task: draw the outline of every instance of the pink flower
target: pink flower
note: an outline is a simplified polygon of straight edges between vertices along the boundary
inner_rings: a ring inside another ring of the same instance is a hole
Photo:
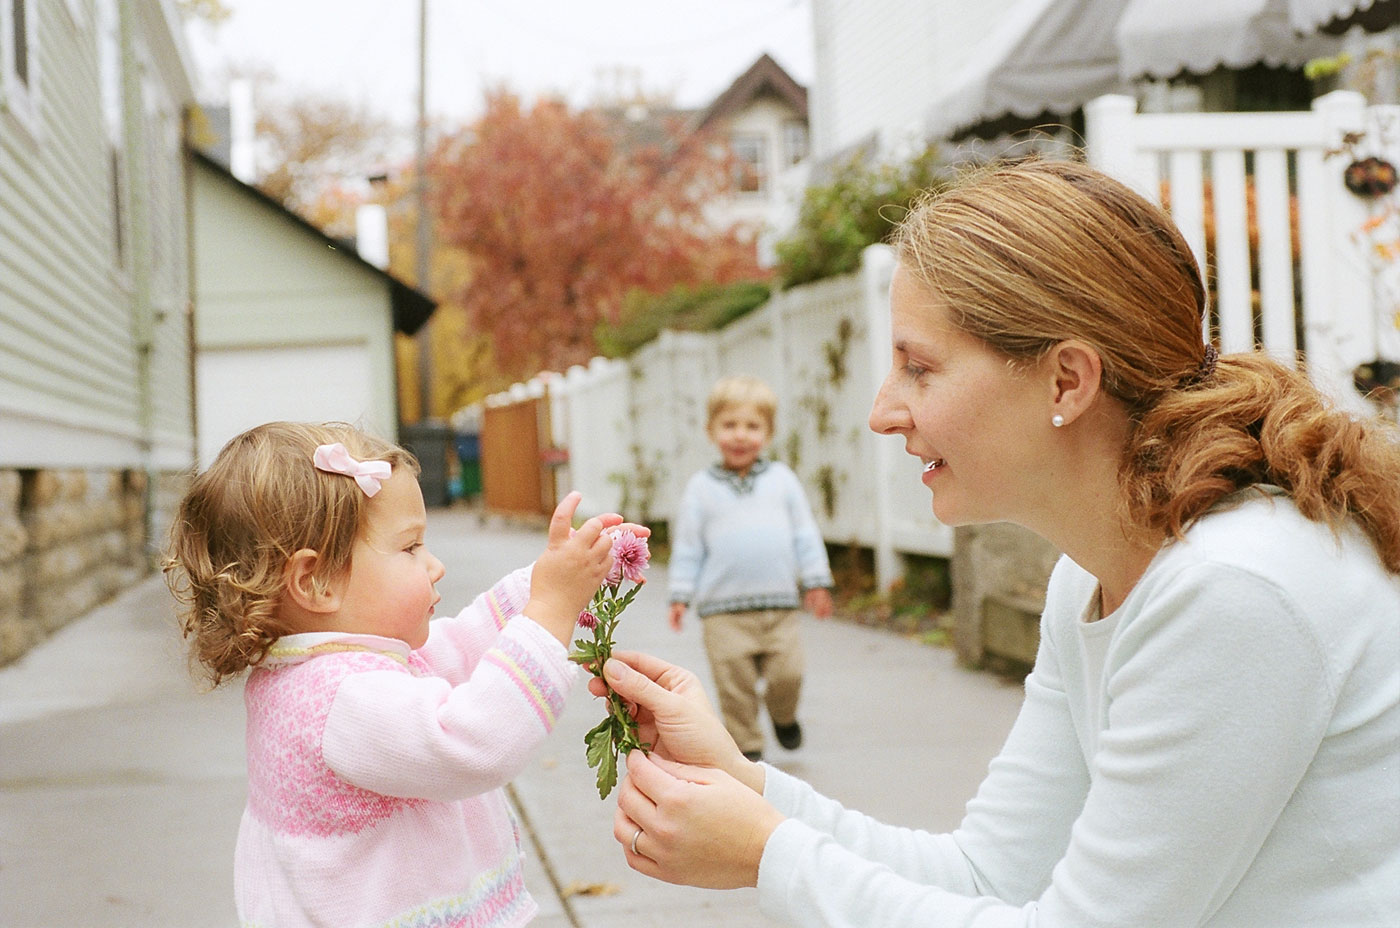
[[[595,630],[598,624],[597,619],[591,612],[585,610],[580,613],[577,620],[577,624],[581,627],[590,630]]]
[[[649,562],[649,551],[646,539],[639,537],[629,530],[624,530],[614,533],[611,552],[614,562],[606,580],[607,584],[616,587],[624,577],[633,583],[639,584],[643,582],[643,572],[647,569]]]

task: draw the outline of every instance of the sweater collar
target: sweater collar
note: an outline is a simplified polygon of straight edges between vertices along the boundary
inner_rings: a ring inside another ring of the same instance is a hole
[[[372,635],[331,632],[310,632],[282,636],[273,643],[263,664],[267,666],[297,664],[323,654],[350,652],[364,652],[384,655],[406,665],[411,650],[406,642],[396,639]]]
[[[752,492],[756,477],[765,471],[770,467],[770,462],[760,457],[751,465],[747,474],[741,475],[734,471],[727,468],[721,463],[713,464],[709,470],[712,476],[732,487],[737,493],[744,494]]]

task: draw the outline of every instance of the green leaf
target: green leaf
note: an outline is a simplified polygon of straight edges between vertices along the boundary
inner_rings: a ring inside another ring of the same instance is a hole
[[[612,730],[610,718],[606,718],[585,735],[585,741],[587,746],[586,759],[590,767],[597,767],[605,755],[612,752]]]
[[[606,799],[616,784],[617,780],[617,762],[616,755],[610,748],[603,755],[598,766],[597,784],[599,791],[600,799]]]

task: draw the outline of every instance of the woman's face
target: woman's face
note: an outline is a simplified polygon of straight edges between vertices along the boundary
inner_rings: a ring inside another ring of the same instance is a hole
[[[891,285],[892,367],[875,399],[868,424],[877,433],[903,435],[907,452],[925,462],[922,481],[933,493],[933,513],[948,526],[1008,520],[1026,525],[1027,508],[1047,492],[1040,479],[1044,477],[1036,437],[1049,430],[1054,383],[1035,366],[1017,365],[952,324],[947,307],[906,269],[897,265]]]

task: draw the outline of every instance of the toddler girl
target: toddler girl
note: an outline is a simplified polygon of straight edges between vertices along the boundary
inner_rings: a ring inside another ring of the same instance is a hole
[[[249,794],[236,849],[235,894],[244,926],[519,926],[531,920],[538,908],[523,886],[520,838],[503,791],[552,727],[578,670],[565,656],[576,618],[606,577],[612,562],[608,529],[622,522],[616,514],[597,517],[570,531],[579,494],[568,495],[552,516],[547,547],[533,566],[512,572],[454,617],[430,623],[445,566],[424,547],[425,508],[412,455],[344,424],[313,425],[275,421],[230,440],[209,469],[195,478],[179,509],[166,571],[183,608],[182,623],[195,659],[215,684],[250,667],[246,688]]]

